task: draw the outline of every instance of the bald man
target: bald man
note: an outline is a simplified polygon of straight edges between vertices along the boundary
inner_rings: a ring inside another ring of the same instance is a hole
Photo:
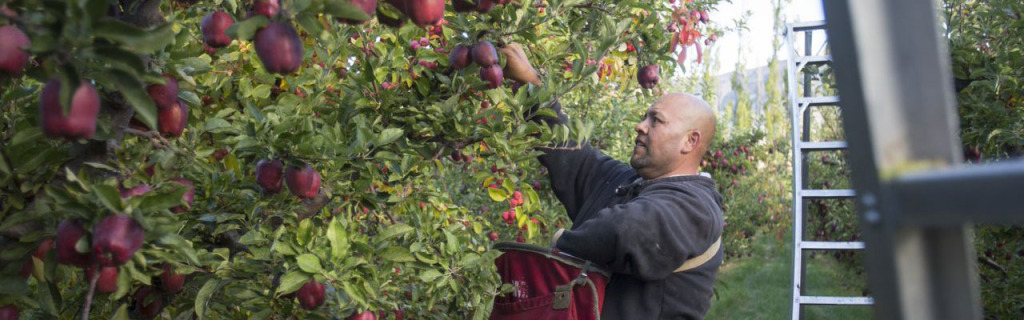
[[[692,95],[679,93],[665,95],[649,107],[636,128],[635,144],[629,165],[611,158],[587,145],[577,148],[541,148],[544,153],[539,159],[548,170],[553,190],[573,222],[572,229],[557,232],[553,245],[564,252],[609,267],[614,273],[607,287],[601,318],[605,320],[632,319],[703,319],[710,306],[715,278],[722,259],[720,240],[724,223],[721,206],[722,198],[709,174],[699,172],[699,164],[715,134],[715,116],[707,103]],[[511,45],[501,49],[508,58],[507,75],[523,83],[541,84],[521,47]],[[554,103],[557,119],[540,119],[550,123],[565,123],[559,105]]]

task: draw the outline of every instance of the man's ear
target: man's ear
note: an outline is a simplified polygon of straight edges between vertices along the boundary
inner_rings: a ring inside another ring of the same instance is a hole
[[[699,130],[691,130],[684,135],[683,143],[680,151],[684,154],[695,152],[700,149],[700,144],[702,143],[703,137]]]

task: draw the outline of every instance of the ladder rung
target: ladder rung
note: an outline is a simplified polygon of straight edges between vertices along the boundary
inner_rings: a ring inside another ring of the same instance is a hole
[[[803,63],[808,65],[813,64],[819,64],[828,63],[832,61],[832,55],[826,55],[822,56],[810,56],[800,57],[795,60],[799,64]]]
[[[859,241],[851,242],[832,242],[810,241],[802,241],[800,244],[802,249],[809,250],[851,250],[864,249],[864,243]]]
[[[800,143],[800,148],[804,150],[824,151],[845,149],[849,147],[846,141],[828,141],[826,142],[804,142]]]
[[[822,20],[817,21],[797,22],[790,24],[794,31],[804,31],[809,30],[824,29],[826,26],[826,21]]]
[[[823,97],[808,97],[798,98],[797,102],[805,106],[813,106],[834,105],[838,105],[839,101],[839,96],[825,96]]]
[[[802,190],[801,195],[808,198],[832,198],[855,197],[855,191],[851,189],[814,189],[812,190]]]
[[[873,305],[873,298],[869,297],[839,297],[817,296],[799,296],[799,304],[818,305]]]

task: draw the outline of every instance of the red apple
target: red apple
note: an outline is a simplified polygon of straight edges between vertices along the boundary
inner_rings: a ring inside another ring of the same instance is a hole
[[[495,64],[487,67],[482,67],[480,70],[480,78],[488,83],[488,88],[493,89],[501,86],[503,78],[503,73],[502,69],[499,64]]]
[[[175,213],[179,213],[187,211],[193,205],[194,201],[195,193],[195,189],[194,184],[190,181],[186,179],[178,177],[169,180],[187,188],[186,194],[183,194],[182,199],[188,206],[181,206],[175,207],[170,210]]]
[[[255,173],[256,177],[256,181],[260,186],[264,194],[270,195],[278,193],[282,189],[283,169],[283,162],[280,160],[275,160],[263,159],[258,162]]]
[[[412,22],[422,27],[435,24],[443,18],[446,2],[445,0],[404,0],[405,5],[403,11]]]
[[[60,94],[62,83],[56,77],[47,82],[40,95],[39,104],[41,126],[45,134],[52,138],[62,137],[70,139],[80,138],[85,139],[91,138],[95,132],[97,118],[99,111],[100,101],[99,96],[92,84],[83,81],[74,92],[71,100],[70,113],[66,115],[63,112],[60,101]]]
[[[118,266],[104,266],[100,268],[96,287],[96,291],[100,293],[111,293],[117,290]],[[85,270],[86,281],[91,281],[91,277],[93,277],[96,271],[97,265],[91,265]]]
[[[347,320],[375,320],[377,319],[373,312],[369,311],[364,311],[364,312],[356,314],[354,314],[348,317]]]
[[[31,42],[27,35],[15,26],[2,26],[0,29],[0,76],[16,77],[21,75],[29,61],[29,54],[24,49],[31,46]]]
[[[247,18],[257,15],[261,15],[267,17],[268,19],[272,19],[277,16],[280,9],[279,0],[255,0],[251,8],[247,12]]]
[[[0,308],[0,320],[17,320],[19,317],[19,310],[17,306],[13,305],[7,305]]]
[[[163,268],[163,272],[160,277],[160,281],[161,287],[164,292],[171,293],[175,293],[179,291],[183,288],[187,276],[174,272],[173,266],[169,264],[164,264]]]
[[[141,184],[129,189],[121,189],[120,194],[121,198],[128,198],[136,196],[144,195],[152,190],[150,186],[146,184]]]
[[[188,106],[182,101],[178,99],[176,107],[158,110],[158,130],[164,137],[180,137],[187,125],[189,112]]]
[[[89,253],[81,253],[76,250],[76,245],[85,234],[85,230],[80,221],[76,220],[64,220],[59,225],[56,231],[56,261],[61,264],[71,265],[81,267],[85,267],[90,261]]]
[[[156,317],[162,309],[163,305],[162,297],[160,295],[153,287],[148,286],[138,289],[133,296],[135,310],[142,318],[149,319]]]
[[[325,288],[324,284],[317,282],[314,278],[301,287],[298,291],[296,295],[302,307],[307,310],[312,310],[317,308],[323,304],[325,300]]]
[[[167,109],[176,106],[178,100],[177,96],[179,91],[177,80],[171,75],[166,73],[161,76],[166,80],[166,84],[152,84],[147,87],[147,92],[159,109]]]
[[[142,245],[144,240],[145,232],[140,224],[129,216],[123,215],[112,215],[103,219],[94,227],[93,236],[93,257],[101,266],[119,266],[127,262]]]
[[[206,44],[207,45],[212,48],[221,48],[230,45],[232,39],[225,34],[225,31],[234,23],[234,19],[227,13],[223,11],[216,11],[209,14],[202,19],[200,27]]]
[[[285,75],[295,73],[301,65],[303,57],[303,45],[295,29],[288,22],[272,22],[268,26],[257,31],[253,39],[256,52],[267,72]]]
[[[491,241],[498,241],[499,237],[498,233],[494,232],[491,232],[488,236]]]
[[[300,198],[312,198],[317,195],[321,184],[321,178],[319,173],[307,164],[304,168],[294,167],[287,168],[285,175],[285,180],[292,194]]]
[[[480,67],[488,67],[499,63],[499,59],[496,50],[492,43],[488,41],[480,41],[472,47],[471,57]]]
[[[655,65],[648,65],[640,68],[637,74],[637,79],[640,85],[644,88],[650,89],[657,85],[659,81],[659,66]]]
[[[351,0],[350,3],[358,7],[368,16],[372,17],[377,9],[377,0]],[[343,23],[352,25],[357,24],[362,24],[366,23],[371,20],[369,19],[362,21],[350,19],[342,18],[338,18],[338,21]]]
[[[469,57],[470,49],[462,44],[458,44],[452,51],[449,55],[449,64],[453,69],[458,70],[467,67],[469,63]],[[462,1],[460,0],[453,0],[456,1]]]
[[[40,260],[45,261],[47,253],[55,247],[55,243],[53,238],[45,238],[39,245],[32,256]],[[22,269],[18,272],[23,278],[27,278],[31,273],[34,268],[34,264],[33,260],[30,256],[24,263]]]

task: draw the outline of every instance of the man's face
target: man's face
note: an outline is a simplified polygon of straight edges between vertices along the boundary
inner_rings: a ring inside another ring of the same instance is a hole
[[[668,172],[672,167],[682,156],[680,152],[680,143],[683,137],[682,120],[667,103],[659,101],[650,107],[642,119],[635,127],[637,134],[630,164],[643,177],[649,179],[658,177]]]

